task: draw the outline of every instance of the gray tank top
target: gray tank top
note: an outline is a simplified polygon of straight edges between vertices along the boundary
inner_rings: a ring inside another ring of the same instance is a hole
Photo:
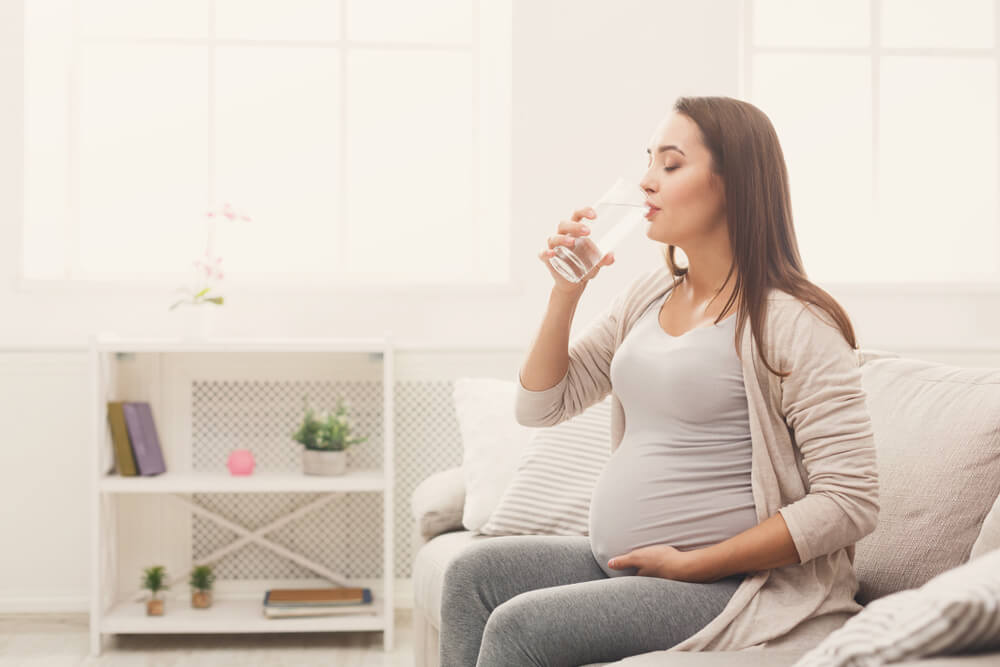
[[[669,291],[643,314],[614,353],[610,369],[611,384],[625,412],[625,431],[621,444],[609,458],[596,483],[590,503],[589,534],[593,556],[609,576],[633,575],[638,569],[614,570],[607,567],[607,560],[639,547],[666,543],[684,552],[721,542],[758,524],[751,488],[751,441],[747,399],[740,362],[734,347],[736,314],[729,314],[720,324],[696,328],[676,337],[663,330],[657,317]]]

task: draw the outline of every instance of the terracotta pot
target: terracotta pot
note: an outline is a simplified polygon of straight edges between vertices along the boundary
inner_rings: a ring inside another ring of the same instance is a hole
[[[206,609],[210,607],[212,603],[212,595],[211,591],[193,591],[191,603],[194,608]]]
[[[160,599],[152,599],[147,601],[147,616],[162,616],[164,613],[164,600]]]

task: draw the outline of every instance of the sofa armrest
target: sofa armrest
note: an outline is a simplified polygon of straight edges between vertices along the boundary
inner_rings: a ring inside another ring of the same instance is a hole
[[[421,539],[425,542],[442,533],[451,531],[465,529],[462,522],[465,502],[465,483],[462,468],[458,466],[431,474],[415,488],[411,496],[411,513],[417,524],[417,532]]]

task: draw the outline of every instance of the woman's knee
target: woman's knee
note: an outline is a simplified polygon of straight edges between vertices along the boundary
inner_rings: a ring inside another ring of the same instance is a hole
[[[529,591],[517,595],[496,607],[488,618],[483,635],[481,655],[491,657],[493,661],[485,661],[485,664],[545,664],[544,655],[545,637],[551,630],[538,615],[537,600],[537,591]]]
[[[488,576],[489,566],[489,557],[485,541],[471,543],[448,562],[445,569],[443,581],[443,590],[445,595],[450,590],[467,591],[470,586],[474,586]]]
[[[538,630],[542,624],[537,617],[538,606],[537,599],[540,591],[526,591],[511,598],[498,606],[492,611],[487,625],[492,627],[494,633],[507,638],[518,637],[523,638],[526,632],[532,632]]]

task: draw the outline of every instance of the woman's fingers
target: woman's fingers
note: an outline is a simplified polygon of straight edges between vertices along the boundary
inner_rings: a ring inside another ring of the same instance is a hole
[[[562,234],[572,234],[578,236],[583,236],[590,233],[590,227],[585,222],[565,221],[560,221],[556,231]]]
[[[557,233],[547,238],[547,248],[539,252],[537,256],[547,267],[560,287],[571,286],[581,286],[597,274],[601,266],[613,263],[613,257],[606,255],[598,262],[584,278],[575,283],[571,283],[559,274],[551,264],[550,260],[555,254],[555,247],[562,246],[572,249],[576,246],[577,238],[588,237],[591,231],[586,221],[596,218],[596,211],[590,207],[584,207],[573,212],[570,220],[561,220],[557,227]]]
[[[574,236],[558,234],[548,237],[548,247],[553,248],[559,245],[564,245],[571,248],[575,246],[575,240]]]

